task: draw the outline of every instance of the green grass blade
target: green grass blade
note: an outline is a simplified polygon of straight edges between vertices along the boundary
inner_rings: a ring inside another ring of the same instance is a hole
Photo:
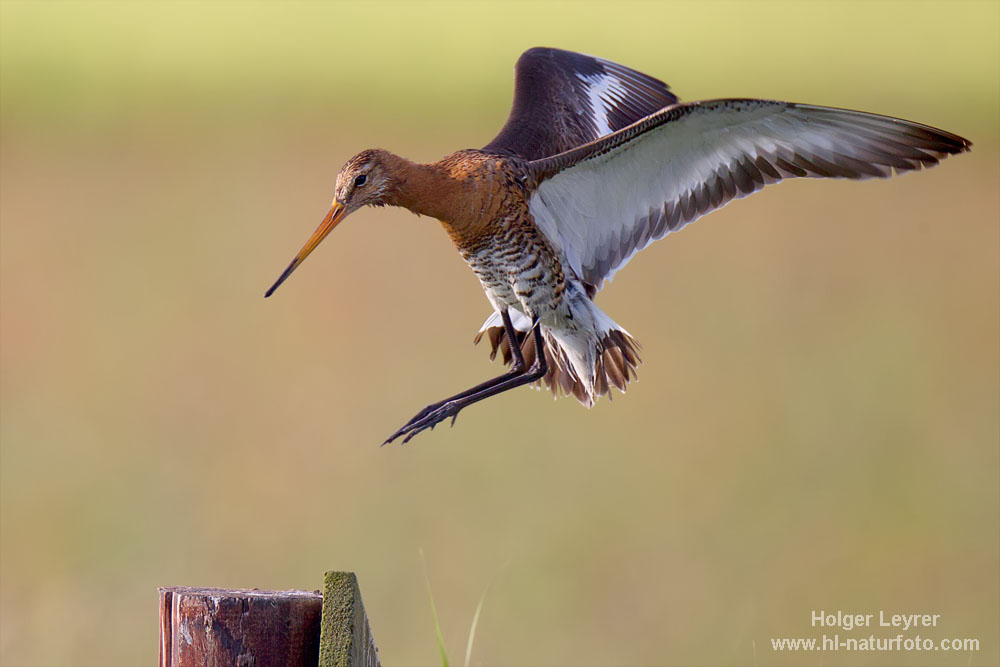
[[[429,579],[427,572],[425,557],[421,547],[418,551],[420,556],[422,569],[429,598],[437,641],[441,656],[443,667],[449,667],[449,663],[436,609]]]
[[[492,586],[492,581],[484,591],[477,605],[471,625],[466,648],[464,667],[470,667],[471,654],[476,630],[478,622],[487,594]]]
[[[464,667],[470,667],[471,655],[473,644],[478,623],[485,600],[497,579],[509,565],[510,561],[508,560],[490,582],[484,591],[477,605],[471,625],[467,643]]]

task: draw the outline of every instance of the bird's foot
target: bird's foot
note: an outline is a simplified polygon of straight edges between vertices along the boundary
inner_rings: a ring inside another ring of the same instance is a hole
[[[446,402],[430,405],[422,410],[384,442],[383,446],[404,435],[406,436],[400,444],[405,444],[422,430],[432,429],[439,423],[450,417],[453,426],[459,412],[464,406],[458,401],[446,401]]]

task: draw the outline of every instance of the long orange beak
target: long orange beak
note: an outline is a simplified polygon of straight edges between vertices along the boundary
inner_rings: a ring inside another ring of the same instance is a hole
[[[268,289],[264,296],[268,297],[277,289],[310,254],[344,217],[345,206],[336,200],[323,221],[275,283]]]

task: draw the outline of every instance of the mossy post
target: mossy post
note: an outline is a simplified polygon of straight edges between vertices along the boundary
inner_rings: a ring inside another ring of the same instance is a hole
[[[349,572],[326,572],[324,579],[319,655],[319,667],[380,667],[379,659],[363,604],[356,574]]]

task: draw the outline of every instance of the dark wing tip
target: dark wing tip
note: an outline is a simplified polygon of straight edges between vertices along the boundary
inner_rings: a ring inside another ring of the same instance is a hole
[[[907,144],[915,147],[932,150],[945,154],[956,154],[970,151],[973,144],[969,139],[943,129],[917,122],[896,117],[831,107],[821,107],[805,104],[788,103],[788,107],[805,109],[810,115],[825,116],[837,123],[842,123],[850,117],[850,123],[873,132],[891,133]]]

